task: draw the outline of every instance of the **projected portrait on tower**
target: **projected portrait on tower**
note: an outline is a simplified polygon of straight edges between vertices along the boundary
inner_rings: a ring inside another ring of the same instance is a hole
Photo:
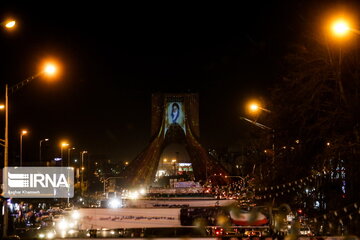
[[[183,108],[183,104],[180,102],[167,102],[166,107],[165,129],[165,135],[170,125],[174,124],[177,125],[178,125],[183,129],[185,133],[185,112]]]

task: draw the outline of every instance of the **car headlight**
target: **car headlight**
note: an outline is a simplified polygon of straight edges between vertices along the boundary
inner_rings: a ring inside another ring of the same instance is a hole
[[[69,228],[74,228],[76,226],[76,222],[70,222],[68,225]]]
[[[72,218],[76,220],[80,218],[80,213],[78,211],[74,211],[72,214]]]
[[[109,202],[109,207],[112,208],[117,208],[121,207],[121,201],[118,199],[111,199]]]
[[[47,238],[50,239],[54,238],[55,236],[56,235],[52,232],[48,232],[46,235]]]
[[[65,229],[69,226],[68,225],[65,220],[62,220],[58,222],[57,227],[60,229]]]
[[[44,238],[45,236],[45,234],[44,233],[40,233],[39,236],[39,238]]]

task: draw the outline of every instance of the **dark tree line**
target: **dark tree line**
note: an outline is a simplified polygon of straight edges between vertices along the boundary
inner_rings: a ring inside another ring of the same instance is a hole
[[[313,201],[320,201],[320,211],[333,210],[350,203],[359,201],[360,195],[358,189],[359,183],[360,135],[359,131],[360,103],[360,80],[359,76],[360,64],[360,39],[336,41],[328,36],[317,33],[302,36],[296,43],[289,47],[289,52],[284,59],[284,67],[285,71],[281,83],[272,89],[272,106],[273,112],[271,121],[277,130],[277,146],[288,146],[298,140],[298,146],[295,151],[276,157],[276,164],[277,172],[274,180],[280,182],[285,178],[296,179],[309,174],[315,170],[325,170],[330,172],[327,178],[318,186]]]

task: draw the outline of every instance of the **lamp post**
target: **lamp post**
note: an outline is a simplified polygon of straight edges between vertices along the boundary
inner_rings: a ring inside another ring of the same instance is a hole
[[[123,177],[109,177],[105,179],[104,178],[103,188],[104,196],[106,196],[106,182],[111,179],[125,178]]]
[[[254,121],[244,117],[240,117],[240,119],[244,120],[262,129],[266,130],[270,130],[272,133],[272,166],[274,166],[275,160],[275,129],[269,127],[256,121]],[[247,107],[250,112],[250,113],[255,114],[259,112],[260,111],[264,111],[268,113],[271,113],[271,111],[267,109],[262,107],[259,103],[255,102],[251,102]],[[254,167],[253,171],[255,171],[255,164]]]
[[[5,140],[4,139],[0,139],[0,143],[1,141],[0,145],[4,147],[5,147]],[[0,110],[5,110],[5,105],[3,104],[0,105]]]
[[[70,146],[68,149],[68,162],[67,166],[68,180],[69,183],[69,176],[70,178],[69,174],[70,164],[71,150],[75,150],[75,148],[73,147],[71,148]],[[67,201],[67,205],[69,208],[69,189],[68,187],[68,191],[67,195],[68,193]]]
[[[8,99],[9,93],[13,93],[23,87],[29,83],[33,80],[43,75],[47,75],[49,76],[53,75],[56,71],[55,65],[51,64],[47,64],[44,69],[43,71],[20,82],[9,88],[7,83],[5,86],[5,130],[4,157],[4,167],[8,167],[8,146],[9,140],[8,142],[8,137],[9,109],[9,103]]]
[[[66,142],[62,142],[60,145],[61,155],[61,166],[63,166],[63,150],[64,148],[69,146],[70,145]]]
[[[71,147],[73,148],[68,148],[68,162],[67,166],[70,167],[70,165],[71,159],[70,161],[71,155],[71,150],[75,150],[75,147]]]
[[[334,37],[335,36],[340,41],[349,36],[349,33],[354,33],[358,35],[360,35],[360,31],[359,30],[352,27],[353,24],[350,18],[339,18],[331,22],[330,26],[330,31]],[[340,43],[339,51],[338,72],[337,71],[338,79],[338,84],[340,95],[346,105],[348,104],[348,101],[345,94],[342,77],[342,50],[341,45]]]
[[[85,154],[89,153],[86,151],[82,151],[81,154],[81,181],[80,185],[81,189],[81,196],[83,196],[83,189],[84,173],[84,169],[85,171],[84,164],[84,154]]]
[[[40,140],[40,142],[39,146],[40,144],[39,149],[39,161],[41,165],[42,162],[42,142],[46,141],[45,142],[49,141],[50,140],[46,138],[47,139],[44,139]]]
[[[29,132],[26,130],[22,130],[20,133],[20,168],[22,165],[22,142],[23,136],[27,134]]]

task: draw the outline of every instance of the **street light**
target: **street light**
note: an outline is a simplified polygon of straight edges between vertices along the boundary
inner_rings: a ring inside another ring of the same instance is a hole
[[[73,148],[68,148],[68,165],[66,166],[70,167],[70,164],[71,160],[70,162],[71,155],[70,154],[71,150],[75,150],[75,147],[71,147]]]
[[[42,161],[42,142],[46,141],[45,142],[49,141],[50,140],[46,138],[47,139],[44,139],[40,140],[39,156],[40,165]]]
[[[16,23],[16,21],[12,19],[8,19],[8,20],[1,22],[0,25],[1,26],[5,27],[7,29],[13,29],[15,27]]]
[[[22,130],[20,133],[20,168],[22,165],[22,140],[23,136],[27,134],[29,132],[26,130]]]
[[[5,131],[4,150],[4,167],[8,167],[8,142],[9,144],[8,137],[8,128],[9,118],[8,120],[9,112],[9,103],[8,99],[9,93],[13,93],[23,87],[29,83],[33,80],[43,75],[49,76],[48,72],[45,71],[46,67],[44,70],[39,73],[28,78],[18,83],[11,87],[8,87],[8,84],[5,85]]]
[[[354,25],[354,18],[350,19],[352,18],[348,16],[344,17],[342,16],[337,18],[333,18],[333,19],[329,25],[330,31],[337,39],[341,42],[342,39],[349,35],[350,32],[355,34],[360,35],[360,31],[359,30],[352,27]],[[349,104],[345,94],[342,77],[342,46],[340,43],[339,50],[339,54],[338,69],[337,73],[338,81],[338,86],[340,94],[340,96],[343,100],[345,104]]]
[[[81,154],[81,181],[80,185],[81,189],[81,196],[83,196],[83,189],[84,173],[84,169],[85,171],[84,164],[84,154],[85,154],[89,153],[86,151],[82,151]]]
[[[106,182],[111,179],[117,179],[124,178],[124,176],[120,177],[109,177],[105,179],[104,178],[103,187],[103,191],[105,197],[106,195]]]
[[[351,25],[350,21],[343,18],[339,18],[332,22],[331,26],[330,24],[330,29],[333,34],[338,37],[344,37],[350,32],[357,33],[355,34],[360,34],[360,31],[351,27]]]
[[[267,109],[262,107],[259,103],[255,102],[251,102],[248,104],[248,108],[251,113],[256,113],[260,111],[264,111],[270,113],[271,113],[271,111]]]
[[[68,149],[68,162],[67,166],[68,178],[68,183],[69,181],[69,175],[70,163],[70,159],[71,155],[70,154],[71,150],[75,150],[75,148],[73,147],[71,148],[70,146]],[[68,187],[68,191],[67,195],[68,193],[67,202],[68,207],[69,205],[69,189]],[[68,143],[67,146],[69,145]]]
[[[275,160],[275,129],[269,127],[256,121],[254,121],[244,117],[240,117],[240,119],[244,120],[262,129],[272,131],[272,152],[273,150],[272,159],[272,164],[274,164]],[[271,113],[271,111],[265,108],[261,107],[261,105],[256,102],[252,102],[248,104],[248,108],[252,113],[256,113],[260,111],[265,111],[263,112]]]
[[[60,146],[61,150],[61,167],[63,164],[63,150],[64,148],[69,146],[70,145],[66,142],[61,142]]]
[[[342,20],[337,20],[337,21],[333,23],[332,27],[332,31],[338,36],[342,36],[346,34],[350,29],[347,22],[341,19]]]

